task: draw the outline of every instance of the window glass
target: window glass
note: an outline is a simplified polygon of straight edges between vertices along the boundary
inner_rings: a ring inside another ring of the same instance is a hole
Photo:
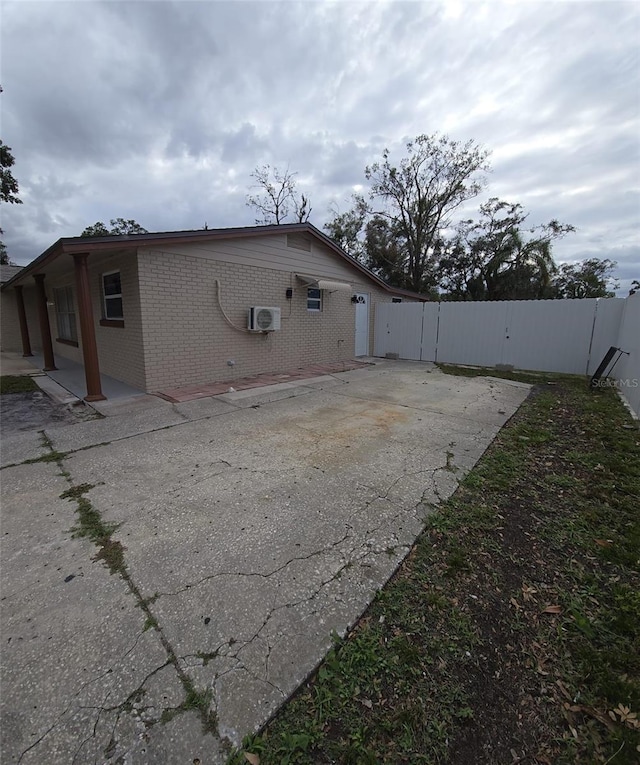
[[[322,293],[320,289],[314,288],[308,288],[307,293],[307,307],[308,311],[315,311],[317,312],[322,310]]]
[[[102,275],[103,301],[103,311],[105,319],[110,319],[119,320],[123,319],[123,304],[121,290],[121,277],[120,272],[113,272]]]
[[[106,296],[117,295],[121,295],[121,285],[120,272],[105,274],[103,277],[104,293]]]
[[[78,338],[72,288],[69,286],[54,289],[54,299],[58,332],[58,338],[76,343]]]

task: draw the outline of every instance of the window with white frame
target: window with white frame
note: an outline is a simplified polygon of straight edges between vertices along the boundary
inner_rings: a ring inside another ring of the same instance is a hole
[[[58,332],[58,339],[64,341],[77,343],[78,337],[77,333],[76,316],[73,295],[73,291],[71,286],[60,287],[54,289],[54,299]]]
[[[322,291],[317,288],[308,288],[307,293],[307,310],[311,312],[320,312],[322,309]]]
[[[121,275],[119,271],[102,274],[103,310],[104,318],[110,320],[123,320],[123,306],[121,284]]]

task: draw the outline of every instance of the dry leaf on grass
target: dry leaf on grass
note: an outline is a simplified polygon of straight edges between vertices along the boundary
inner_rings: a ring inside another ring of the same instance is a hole
[[[259,755],[254,753],[244,752],[244,756],[246,760],[251,764],[249,765],[259,765],[260,761],[260,759]]]
[[[541,613],[559,614],[563,611],[560,605],[548,605]]]
[[[625,706],[620,703],[617,708],[609,712],[609,717],[616,722],[616,715],[620,718],[620,722],[625,723],[630,727],[636,729],[640,727],[640,722],[637,717],[636,713],[631,711],[630,707]]]

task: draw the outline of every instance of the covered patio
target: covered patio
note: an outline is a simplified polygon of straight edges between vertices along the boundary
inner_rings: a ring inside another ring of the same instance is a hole
[[[31,356],[25,357],[18,354],[3,351],[0,357],[0,370],[3,375],[45,374],[60,386],[79,399],[85,398],[87,389],[85,371],[82,365],[71,360],[60,356],[55,356],[55,369],[45,369],[44,354],[35,351]],[[143,391],[111,377],[100,373],[100,385],[104,398],[111,399],[120,399],[146,395]]]

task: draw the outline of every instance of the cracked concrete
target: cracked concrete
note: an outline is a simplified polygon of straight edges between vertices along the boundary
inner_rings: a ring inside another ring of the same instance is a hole
[[[260,727],[315,667],[331,644],[331,633],[344,634],[407,554],[432,507],[447,498],[528,393],[528,387],[490,378],[458,378],[444,375],[430,364],[382,361],[366,369],[174,405],[147,397],[130,404],[119,402],[105,419],[45,429],[51,447],[31,433],[3,440],[3,465],[38,458],[56,449],[58,461],[13,465],[2,470],[2,761],[9,763],[132,763],[225,762],[225,749]],[[75,502],[59,499],[66,488],[92,485],[83,495],[106,527],[114,529],[109,540],[124,545],[125,574],[112,573],[96,558],[97,548],[88,538],[73,538],[69,530],[77,523]]]

